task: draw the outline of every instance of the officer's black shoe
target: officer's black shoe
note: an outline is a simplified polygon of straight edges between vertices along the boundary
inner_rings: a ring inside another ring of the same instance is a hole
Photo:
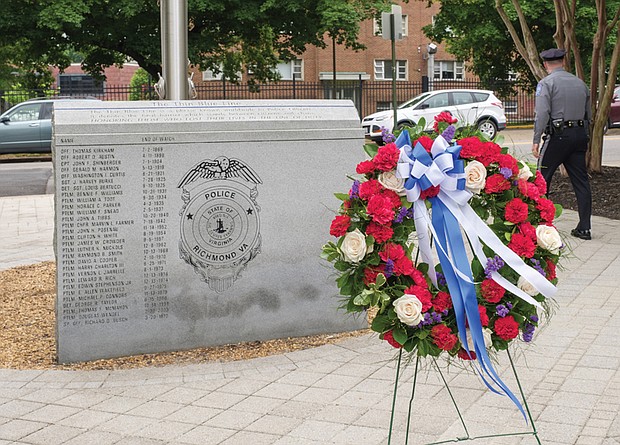
[[[572,230],[571,231],[571,235],[578,238],[585,240],[591,240],[591,235],[590,230],[586,230],[574,229]]]

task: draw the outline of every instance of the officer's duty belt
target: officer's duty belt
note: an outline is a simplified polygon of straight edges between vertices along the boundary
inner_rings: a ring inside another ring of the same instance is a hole
[[[585,121],[583,120],[567,120],[569,121],[564,121],[563,124],[564,128],[580,127],[584,127],[585,123]]]

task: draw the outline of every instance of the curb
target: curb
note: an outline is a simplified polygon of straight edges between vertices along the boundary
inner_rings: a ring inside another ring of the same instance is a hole
[[[23,156],[1,157],[0,158],[0,163],[12,163],[35,162],[52,162],[52,155],[48,156],[41,156],[35,157]]]

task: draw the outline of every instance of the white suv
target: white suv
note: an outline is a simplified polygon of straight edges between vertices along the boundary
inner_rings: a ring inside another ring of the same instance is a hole
[[[475,126],[490,139],[494,138],[497,132],[506,128],[506,119],[502,102],[496,97],[492,91],[484,90],[441,90],[424,93],[398,106],[397,113],[397,128],[408,126],[414,126],[420,118],[424,117],[426,124],[426,130],[431,131],[434,123],[434,116],[443,111],[449,111],[458,121],[456,126],[463,126],[468,125]],[[362,119],[362,123],[366,136],[379,143],[382,138],[382,127],[389,132],[393,132],[394,120],[393,110],[376,112]]]

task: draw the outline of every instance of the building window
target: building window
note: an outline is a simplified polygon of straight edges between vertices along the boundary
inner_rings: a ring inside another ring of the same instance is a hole
[[[393,109],[392,108],[392,102],[388,102],[380,101],[376,103],[376,110],[377,112],[381,111],[385,111]]]
[[[516,100],[504,100],[503,102],[505,114],[516,115],[518,111],[518,101]]]
[[[381,19],[374,19],[373,24],[373,34],[376,36],[381,36],[382,34],[382,26]],[[408,15],[404,14],[402,14],[402,21],[403,37],[408,35]]]
[[[219,72],[215,73],[213,70],[206,70],[202,72],[202,80],[205,81],[222,80],[223,76],[223,73],[220,68]]]
[[[451,61],[435,61],[434,66],[434,80],[464,80],[464,66],[463,62]]]
[[[59,74],[58,79],[58,83],[61,95],[74,96],[78,95],[82,96],[95,95],[104,95],[104,86],[102,82],[93,78],[92,76],[84,74]]]
[[[375,80],[392,80],[392,60],[374,60],[374,68]],[[406,60],[396,60],[396,80],[407,80],[407,64]]]
[[[301,59],[296,59],[291,61],[279,63],[276,68],[280,75],[282,80],[303,79],[303,65]]]
[[[208,70],[202,71],[202,80],[205,81],[213,81],[222,80],[224,77],[223,71],[223,67],[220,63],[217,74],[214,70]],[[242,75],[241,71],[236,73],[236,77],[237,81],[242,79]]]

